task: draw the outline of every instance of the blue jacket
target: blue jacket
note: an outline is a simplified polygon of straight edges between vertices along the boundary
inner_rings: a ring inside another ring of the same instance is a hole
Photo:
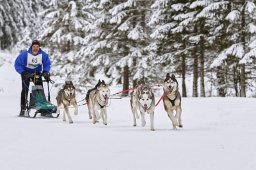
[[[25,71],[26,72],[32,73],[36,72],[40,72],[44,71],[49,72],[51,67],[51,63],[48,54],[46,53],[40,48],[38,53],[35,57],[32,53],[32,47],[31,47],[27,50],[22,51],[16,59],[15,62],[15,67],[16,71],[20,74]]]

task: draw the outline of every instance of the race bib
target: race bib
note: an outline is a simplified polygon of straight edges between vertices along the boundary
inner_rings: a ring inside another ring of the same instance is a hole
[[[40,65],[42,65],[42,54],[39,54],[35,56],[31,54],[28,53],[27,62],[27,67],[31,69],[34,69]]]

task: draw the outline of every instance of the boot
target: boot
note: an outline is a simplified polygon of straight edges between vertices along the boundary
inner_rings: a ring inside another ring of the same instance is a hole
[[[25,115],[25,109],[21,109],[19,116],[22,117]]]

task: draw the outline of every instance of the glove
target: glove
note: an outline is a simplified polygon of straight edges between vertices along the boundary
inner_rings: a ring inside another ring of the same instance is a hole
[[[42,75],[45,79],[46,81],[50,81],[50,73],[45,71],[42,73]]]
[[[26,80],[33,77],[35,75],[33,73],[29,73],[24,71],[24,72],[21,73],[22,79],[25,80]]]

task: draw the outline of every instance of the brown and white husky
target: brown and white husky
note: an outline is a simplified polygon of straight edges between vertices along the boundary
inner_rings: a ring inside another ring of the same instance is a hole
[[[130,102],[133,115],[133,126],[136,126],[136,118],[139,118],[137,111],[139,111],[141,116],[141,123],[143,127],[144,127],[146,123],[145,118],[145,113],[148,113],[150,116],[150,128],[153,132],[155,130],[154,127],[154,118],[155,102],[155,98],[151,88],[148,85],[142,84],[135,89],[131,96]]]
[[[163,88],[164,92],[163,97],[164,108],[172,122],[173,128],[174,129],[178,129],[175,127],[179,127],[181,128],[183,127],[181,119],[181,111],[182,113],[181,104],[181,96],[178,90],[178,83],[174,75],[172,73],[171,77],[169,73],[168,72],[164,81]]]
[[[65,85],[64,85],[63,89],[61,89],[58,93],[56,98],[57,102],[57,113],[60,113],[60,108],[62,103],[64,107],[63,117],[63,121],[66,121],[66,115],[69,123],[73,123],[73,121],[70,115],[69,110],[69,106],[73,105],[75,108],[74,114],[77,115],[78,113],[78,106],[75,97],[75,88],[72,82],[73,81],[65,81]]]
[[[98,84],[92,89],[88,90],[88,91],[86,95],[86,100],[89,112],[89,118],[92,119],[93,124],[95,124],[101,117],[104,125],[107,125],[107,111],[106,107],[107,107],[110,95],[109,85],[108,85],[103,81],[105,80],[101,81],[99,80]],[[99,113],[100,110],[100,115]]]

